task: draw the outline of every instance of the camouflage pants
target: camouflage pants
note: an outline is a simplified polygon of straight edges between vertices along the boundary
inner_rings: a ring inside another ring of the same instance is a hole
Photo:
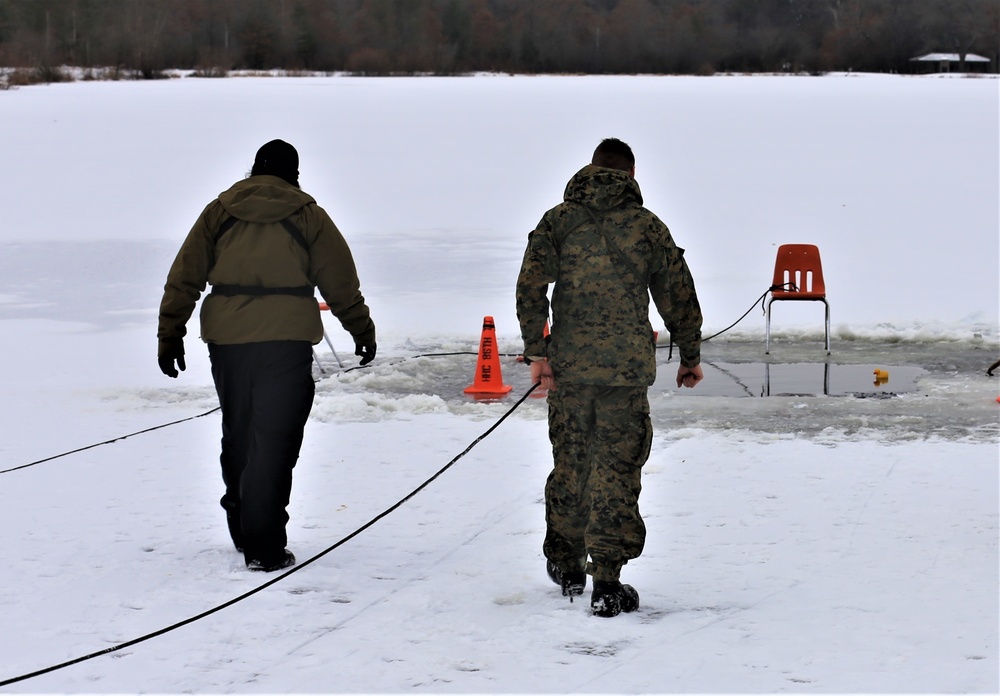
[[[652,433],[646,387],[616,387],[559,384],[558,389],[548,394],[550,439],[553,449],[554,467],[546,482],[546,535],[543,547],[545,556],[566,571],[583,569],[587,555],[592,560],[586,570],[598,580],[616,580],[625,562],[640,555],[644,546],[646,530],[638,508],[638,500],[641,488],[641,470],[649,455]]]

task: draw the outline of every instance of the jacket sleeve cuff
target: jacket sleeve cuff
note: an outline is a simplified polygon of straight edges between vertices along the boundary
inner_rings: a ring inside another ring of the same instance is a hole
[[[352,337],[357,345],[370,345],[375,343],[376,339],[376,332],[374,322],[369,320],[368,326],[365,331]]]
[[[527,359],[529,357],[533,360],[537,358],[544,359],[547,357],[547,344],[544,341],[540,342],[525,343],[523,354]]]

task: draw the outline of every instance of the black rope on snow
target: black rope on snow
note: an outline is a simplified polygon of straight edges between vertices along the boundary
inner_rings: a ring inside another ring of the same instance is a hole
[[[791,291],[797,291],[797,287],[794,283],[788,282],[789,283],[778,284],[770,286],[768,290],[763,293],[740,318],[724,329],[706,338],[701,339],[702,343],[706,342],[733,328],[741,321],[760,303],[762,312],[766,312],[764,301],[768,293],[787,286],[791,286]],[[672,336],[669,345],[668,362],[672,357],[673,341]]]
[[[222,604],[169,626],[131,640],[58,664],[15,677],[0,681],[0,687],[23,681],[130,647],[165,634],[223,610],[258,593],[311,564],[356,537],[399,508],[427,487],[489,435],[521,405],[541,383],[536,381],[522,397],[489,428],[465,449],[439,470],[402,499],[360,527],[331,546],[280,575],[245,593]]]
[[[110,444],[137,435],[143,434],[205,416],[220,410],[219,406],[204,413],[150,428],[102,442],[83,447],[26,464],[3,470],[0,470],[0,474],[8,473],[104,445]],[[795,283],[789,283],[773,285],[735,322],[721,331],[702,339],[702,343],[710,340],[733,328],[749,314],[757,304],[761,305],[764,312],[763,300],[768,293],[790,285],[792,290],[797,290]],[[416,354],[403,358],[397,362],[404,362],[411,359],[431,357],[446,357],[466,355],[478,355],[478,351],[458,351],[454,352]],[[350,372],[361,369],[369,369],[371,365],[359,366],[343,369],[339,374]],[[671,336],[669,347],[668,361],[672,358],[673,341]],[[500,353],[499,357],[520,357],[520,354]]]
[[[480,351],[458,351],[456,352],[428,353],[418,354],[401,358],[394,362],[388,364],[393,365],[417,358],[438,357],[467,356],[478,356]],[[351,372],[356,370],[369,369],[373,367],[373,364],[363,365],[359,365],[341,370],[334,374],[341,374]],[[522,353],[498,353],[498,357],[521,357]],[[379,363],[381,365],[386,363]]]
[[[110,444],[137,435],[178,424],[186,421],[205,416],[219,410],[220,406],[209,411],[187,418],[157,426],[106,441],[80,448],[33,462],[4,470],[0,470],[0,475],[22,469],[100,446]],[[702,343],[708,341],[731,329],[741,321],[760,303],[764,312],[763,300],[768,293],[783,287],[790,286],[792,290],[798,290],[794,283],[785,283],[772,286],[735,322],[721,331],[702,339]],[[458,351],[456,352],[430,353],[419,354],[402,358],[399,362],[418,358],[435,357],[448,357],[466,355],[478,355],[478,351]],[[361,369],[369,369],[371,365],[359,366],[343,369],[339,374],[350,372]],[[669,347],[668,362],[672,357],[673,341],[671,336]],[[520,354],[502,353],[500,357],[520,357]]]
[[[0,470],[0,474],[8,473],[67,456],[101,446],[110,444],[138,435],[150,432],[206,416],[220,410],[220,406],[200,414],[152,427],[105,441],[78,448],[70,451],[55,455],[29,463],[6,469]]]
[[[241,601],[269,587],[326,555],[357,536],[400,507],[429,485],[490,434],[525,401],[541,383],[537,382],[492,426],[435,474],[405,497],[367,523],[325,550],[256,588],[223,604],[180,622],[133,640],[50,667],[0,682],[1,687],[38,676],[138,644],[206,617]],[[0,474],[12,472],[66,456],[209,415],[221,409],[217,407],[203,413],[136,432],[8,469],[0,470]],[[767,293],[786,286],[797,289],[793,282],[771,286],[735,323],[701,341],[707,341],[731,329],[746,317],[758,303],[762,305]],[[426,357],[444,357],[460,355],[478,355],[478,352],[462,351],[458,352],[417,354],[403,360]],[[370,367],[366,365],[349,368],[342,372],[347,372]],[[500,354],[505,357],[516,357],[520,354]],[[671,338],[670,349],[672,355],[673,342]]]
[[[8,473],[64,457],[101,446],[110,444],[138,435],[143,434],[206,416],[220,410],[221,407],[216,407],[208,411],[189,417],[152,427],[102,442],[96,443],[25,464],[6,469],[0,470],[0,474]],[[472,352],[428,353],[405,357],[400,362],[416,358],[446,356],[469,355],[478,355],[478,351]],[[371,365],[359,366],[343,369],[339,374],[361,369],[368,369]],[[515,357],[520,354],[498,354],[502,357]]]
[[[760,303],[762,311],[766,311],[764,305],[764,300],[768,294],[775,288],[773,287],[764,292],[740,318],[724,329],[706,338],[701,339],[703,343],[722,334],[736,326],[741,321]]]

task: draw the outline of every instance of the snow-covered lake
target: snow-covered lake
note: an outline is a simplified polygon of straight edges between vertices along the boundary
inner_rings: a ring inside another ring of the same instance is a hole
[[[219,495],[217,406],[205,351],[192,324],[186,373],[169,381],[156,368],[156,312],[167,267],[203,205],[249,170],[257,146],[277,136],[299,148],[302,186],[330,213],[351,244],[379,333],[379,358],[359,371],[350,338],[330,319],[326,327],[344,367],[320,344],[317,396],[293,486],[289,539],[300,564],[290,575],[230,607],[148,641],[2,687],[8,693],[622,692],[995,693],[1000,690],[998,544],[999,378],[984,374],[1000,353],[1000,79],[835,75],[825,77],[675,77],[269,78],[69,83],[0,92],[3,210],[0,232],[0,418],[0,513],[6,562],[0,565],[0,683],[139,638],[227,602],[274,578],[249,573],[228,541]],[[551,463],[543,399],[534,394],[492,433],[420,493],[355,538],[323,553],[413,491],[475,441],[528,391],[514,312],[514,283],[527,235],[604,136],[631,143],[646,204],[670,226],[696,277],[709,336],[734,322],[767,290],[778,244],[805,241],[821,248],[833,321],[832,355],[822,350],[822,308],[814,303],[777,303],[770,355],[765,355],[761,309],[704,346],[706,382],[694,391],[673,388],[666,344],[660,349],[661,379],[650,391],[656,433],[640,503],[650,532],[646,550],[622,575],[641,592],[640,611],[611,620],[593,618],[585,602],[569,603],[544,574],[542,488]],[[472,379],[484,315],[495,317],[509,397],[476,402],[461,392]],[[182,422],[29,466],[49,457],[187,418]],[[870,382],[875,368],[891,373],[883,386]]]

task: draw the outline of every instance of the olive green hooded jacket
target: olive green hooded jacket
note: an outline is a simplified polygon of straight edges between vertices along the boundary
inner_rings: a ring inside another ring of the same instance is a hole
[[[588,165],[572,177],[565,190],[564,202],[546,212],[528,240],[516,288],[517,311],[526,356],[547,356],[557,383],[620,386],[650,386],[656,377],[654,333],[648,317],[650,295],[680,353],[682,366],[695,367],[700,361],[702,314],[692,278],[681,249],[674,242],[667,226],[644,206],[638,183],[627,172]],[[542,338],[550,306],[547,294],[549,284],[554,284],[551,303],[552,319],[550,342]]]
[[[299,340],[317,344],[324,335],[318,302],[310,290],[317,287],[324,301],[357,343],[374,344],[375,328],[362,293],[353,258],[347,243],[327,213],[309,195],[278,177],[262,175],[241,180],[208,204],[185,239],[169,271],[160,308],[158,334],[160,354],[186,334],[186,325],[206,285],[232,285],[271,288],[302,288],[309,296],[285,294],[258,295],[240,294],[232,295],[208,294],[201,305],[201,339],[208,343],[235,344],[280,340]],[[299,241],[281,224],[282,219],[291,222],[301,234]],[[217,238],[221,226],[232,216],[236,222]]]

